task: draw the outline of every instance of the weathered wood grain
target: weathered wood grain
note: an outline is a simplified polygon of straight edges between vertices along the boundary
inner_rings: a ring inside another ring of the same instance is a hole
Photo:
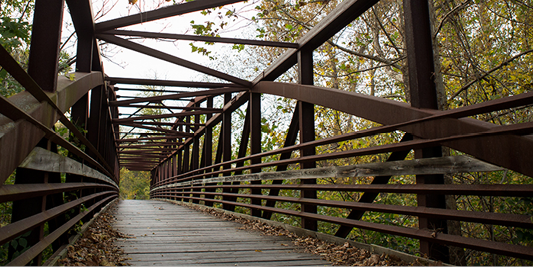
[[[295,266],[330,265],[327,261],[323,261],[316,255],[297,253],[289,238],[276,236],[262,236],[257,232],[241,229],[242,225],[234,222],[226,221],[181,206],[159,201],[140,201],[128,200],[119,202],[115,215],[118,220],[112,225],[118,230],[134,237],[116,240],[116,245],[122,247],[127,254],[128,262],[133,265],[194,265],[199,264],[240,266],[244,265],[273,266]]]
[[[64,173],[79,175],[101,180],[113,185],[118,188],[118,186],[112,179],[98,171],[67,157],[58,154],[39,147],[35,147],[26,158],[18,167],[24,168],[43,171],[47,172]]]
[[[273,180],[315,179],[329,177],[356,177],[379,176],[413,175],[436,174],[447,174],[467,172],[484,172],[501,170],[502,168],[493,165],[467,156],[462,155],[460,156],[455,156],[397,161],[374,163],[370,163],[346,166],[339,166],[275,172],[267,172],[219,177],[174,183],[153,188],[151,191],[162,189],[200,184],[216,183],[221,182],[248,181]]]

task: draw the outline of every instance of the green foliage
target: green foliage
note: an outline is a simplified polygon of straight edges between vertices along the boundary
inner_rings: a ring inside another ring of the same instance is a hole
[[[132,171],[122,168],[120,172],[120,199],[137,199],[144,200],[149,199],[150,195],[150,173],[143,171]]]
[[[14,21],[9,17],[1,17],[2,21],[0,24],[0,34],[2,37],[0,40],[0,44],[6,48],[6,49],[11,50],[15,48],[23,46],[23,44],[29,44],[30,40],[30,36],[31,26],[28,22],[22,21],[23,22]]]
[[[2,227],[10,223],[11,222],[12,206],[13,202],[11,201],[6,201],[8,202],[4,202],[0,203],[0,227]],[[15,181],[16,173],[16,169],[8,178],[4,184],[5,185],[13,185]]]
[[[33,11],[33,0],[23,0],[19,1],[15,0],[0,1],[0,43],[24,69],[26,69],[29,52],[28,48],[30,43],[31,31],[32,28],[30,22],[31,15]],[[0,94],[6,97],[8,97],[24,90],[22,86],[8,74],[6,70],[0,67]]]
[[[32,231],[28,231],[20,236],[8,242],[1,246],[0,247],[0,264],[4,265],[17,257],[21,254],[28,250],[31,246],[28,245],[28,242],[26,238],[32,233]],[[14,251],[11,257],[10,259],[8,254],[10,249]]]

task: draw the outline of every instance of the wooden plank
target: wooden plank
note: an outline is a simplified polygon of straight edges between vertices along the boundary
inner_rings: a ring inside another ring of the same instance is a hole
[[[117,184],[107,176],[81,163],[69,158],[39,147],[35,147],[26,158],[19,166],[21,168],[44,171],[46,172],[65,173],[78,175],[101,180],[113,185],[118,188]]]
[[[476,172],[495,171],[502,170],[502,168],[465,156],[449,156],[451,157],[431,158],[410,160],[387,162],[362,164],[346,166],[337,166],[289,171],[275,172],[267,172],[251,174],[220,177],[183,182],[162,186],[152,189],[151,191],[179,186],[236,181],[278,180],[305,179],[312,179],[328,177],[356,177],[379,176],[389,175],[393,176],[404,175],[437,174],[447,174],[465,172]]]
[[[257,263],[277,261],[287,261],[310,260],[315,260],[310,254],[296,253],[277,253],[277,255],[263,255],[262,252],[248,252],[248,255],[240,255],[236,257],[231,254],[226,254],[225,257],[211,258],[205,258],[204,256],[194,255],[188,257],[184,257],[181,255],[175,255],[169,259],[174,261],[174,265],[195,264],[203,264],[210,263],[214,264],[221,263],[232,263],[239,264],[245,262],[250,262]],[[131,259],[139,262],[152,262],[156,260],[164,259],[169,256],[162,254],[152,254],[150,258],[145,255],[140,255]]]
[[[261,236],[252,237],[244,235],[234,235],[221,236],[217,237],[208,235],[203,236],[199,236],[181,237],[180,235],[176,235],[170,236],[159,233],[162,231],[151,231],[147,232],[137,232],[133,233],[129,232],[127,233],[133,234],[137,237],[135,241],[126,241],[130,243],[136,242],[137,243],[149,241],[169,242],[173,242],[175,241],[184,244],[193,245],[190,243],[218,243],[234,241],[238,241],[241,243],[246,243],[255,242],[259,241],[265,244],[275,244],[280,242],[282,243],[287,241],[274,240],[268,239]]]
[[[174,238],[169,238],[165,239],[154,236],[151,238],[139,238],[127,240],[118,240],[115,244],[122,246],[126,246],[135,247],[139,244],[149,244],[154,247],[163,246],[167,246],[171,244],[175,247],[181,246],[182,247],[189,247],[196,244],[215,243],[233,243],[236,241],[229,239],[213,241],[215,240],[208,240],[207,238],[199,239],[181,240]],[[249,247],[259,241],[263,242],[274,242],[275,245],[269,249],[283,249],[283,244],[287,244],[287,241],[280,241],[276,242],[272,241],[264,241],[260,239],[256,240],[250,240],[238,239],[239,244],[245,244]]]
[[[301,261],[272,261],[256,262],[222,263],[202,263],[202,265],[227,266],[323,266],[327,265],[323,261],[317,260],[303,260]],[[140,261],[137,262],[133,261],[128,262],[133,265],[137,265],[146,266],[150,265],[157,266],[167,266],[184,265],[184,264],[188,265],[192,265],[195,263],[181,263],[177,264],[176,262],[172,261],[155,261],[150,264]]]
[[[263,236],[259,233],[248,230],[243,230],[241,224],[223,220],[180,206],[165,202],[151,201],[120,201],[115,216],[117,220],[113,226],[122,232],[133,236],[136,238],[120,239],[114,242],[127,253],[127,258],[132,258],[127,262],[133,265],[191,265],[195,264],[238,265],[283,265],[329,265],[329,263],[321,260],[316,255],[296,253],[290,239],[278,236]]]
[[[275,250],[267,250],[265,251],[251,253],[248,251],[237,251],[232,253],[232,254],[216,252],[204,255],[202,258],[205,259],[217,259],[230,258],[249,257],[253,256],[254,257],[258,255],[263,256],[273,257],[281,253]],[[157,261],[159,260],[183,260],[196,259],[198,256],[194,253],[177,253],[173,254],[168,254],[163,258],[159,255],[153,258]],[[130,253],[129,257],[137,261],[147,261],[151,255],[131,255]],[[282,252],[285,254],[296,253],[298,252],[290,251]]]
[[[128,255],[137,254],[155,254],[178,253],[183,253],[187,252],[194,253],[203,253],[222,252],[231,253],[235,251],[246,251],[251,252],[267,250],[284,250],[280,244],[276,246],[263,244],[261,241],[257,241],[252,244],[243,244],[241,245],[237,244],[238,240],[230,244],[226,243],[205,243],[193,245],[189,244],[188,246],[177,246],[175,245],[171,246],[167,245],[153,246],[154,245],[146,246],[143,244],[139,244],[135,246],[123,246],[122,249],[127,250]]]

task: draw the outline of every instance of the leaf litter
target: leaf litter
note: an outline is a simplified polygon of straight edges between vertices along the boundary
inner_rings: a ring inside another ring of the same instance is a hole
[[[416,260],[413,262],[407,262],[394,255],[389,255],[384,253],[380,255],[372,253],[364,249],[353,247],[348,241],[342,245],[323,241],[313,237],[300,237],[293,233],[281,227],[272,226],[257,220],[251,220],[239,217],[210,208],[187,206],[188,207],[219,218],[224,220],[236,222],[242,224],[241,230],[249,230],[258,231],[265,235],[278,236],[284,236],[292,239],[292,244],[296,246],[296,251],[302,253],[309,253],[317,255],[323,259],[328,261],[335,266],[417,266],[428,265]],[[288,246],[286,243],[281,246]]]
[[[69,245],[67,254],[64,259],[59,260],[59,264],[63,266],[128,266],[131,265],[125,262],[127,259],[122,249],[115,245],[114,241],[118,238],[133,238],[118,231],[111,226],[116,219],[113,215],[117,203],[113,203],[106,212],[100,215],[89,227],[80,239],[78,239],[74,245]]]

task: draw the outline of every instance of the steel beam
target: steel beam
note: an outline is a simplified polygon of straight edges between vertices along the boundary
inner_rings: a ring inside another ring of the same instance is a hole
[[[409,87],[411,106],[417,108],[431,109],[438,110],[438,105],[435,81],[435,74],[431,25],[429,14],[428,0],[403,0],[404,11],[406,51],[409,71]],[[447,246],[425,240],[420,240],[420,248],[421,252],[433,259],[449,263],[450,261],[450,254]],[[432,229],[444,233],[448,233],[447,220],[440,218],[431,218],[424,216],[419,216],[419,229]],[[444,195],[427,195],[421,194],[417,196],[418,206],[434,208],[446,209],[446,201]],[[433,158],[442,156],[442,148],[439,146],[415,149],[415,158]],[[416,184],[444,184],[444,176],[440,174],[432,175],[416,175]]]
[[[133,127],[145,129],[162,132],[166,134],[184,136],[191,136],[194,134],[184,132],[180,132],[172,130],[165,129],[163,128],[146,126],[140,123],[128,122],[117,122],[115,121],[112,123],[117,124]]]
[[[285,48],[297,48],[300,46],[296,43],[255,40],[246,39],[230,38],[217,37],[194,35],[172,34],[168,33],[154,32],[148,32],[125,30],[112,30],[104,32],[108,34],[128,36],[134,36],[148,38],[162,39],[185,40],[219,43],[240,44],[262,46],[267,46]]]
[[[213,134],[212,127],[208,127],[205,129],[204,142],[204,153],[203,157],[204,161],[202,165],[204,165],[201,167],[204,167],[211,166],[213,162]],[[212,108],[213,106],[213,97],[209,97],[207,100],[207,108]],[[213,202],[206,201],[203,203],[207,206],[212,206]],[[206,121],[210,120],[212,116],[211,114],[207,114],[206,117]],[[211,178],[210,174],[204,178]],[[204,191],[208,192],[211,190],[207,189]],[[206,198],[210,198],[207,195]]]
[[[128,100],[114,101],[110,101],[110,106],[122,106],[126,104],[140,103],[145,102],[153,102],[167,100],[175,100],[183,98],[199,96],[211,96],[235,92],[244,91],[245,89],[241,87],[230,87],[228,88],[224,88],[191,92],[177,94],[160,96],[148,97],[137,98]]]
[[[231,131],[232,122],[231,117],[232,111],[226,110],[222,113],[222,123],[221,130],[223,139],[219,141],[219,146],[222,145],[222,163],[230,161],[232,152],[231,149],[232,132]],[[226,105],[230,103],[232,98],[230,93],[224,94],[224,104]],[[230,204],[223,204],[223,208],[230,211],[234,211],[235,206]],[[231,164],[224,164],[222,169],[231,169]]]
[[[89,72],[92,70],[94,43],[95,45],[94,34],[94,18],[92,10],[92,3],[88,0],[66,0],[72,20],[76,31],[77,41],[76,67],[76,71],[83,72]]]
[[[262,132],[261,128],[262,124],[261,117],[261,94],[251,93],[249,103],[249,112],[250,114],[249,119],[250,147],[251,155],[261,153],[262,142]],[[257,209],[251,209],[251,215],[257,217],[262,217],[262,211]],[[262,194],[261,189],[251,189],[251,194],[260,195]],[[252,199],[252,204],[261,206],[261,199]],[[251,161],[251,165],[261,163],[261,158],[258,158]],[[250,173],[257,173],[261,172],[261,168],[253,168]],[[261,184],[261,181],[253,181],[252,184]]]
[[[0,162],[0,182],[3,183],[34,148],[37,143],[45,136],[45,133],[31,123],[26,121],[17,121],[13,125],[11,120],[4,115],[0,115],[0,147],[0,155],[11,155],[3,158]],[[53,94],[49,95],[63,113],[69,108],[91,89],[103,82],[101,73],[96,72],[91,74],[81,73],[76,73],[76,81],[71,81],[64,77],[58,77],[58,90]],[[31,116],[41,123],[50,127],[56,122],[51,119],[50,115],[56,112],[46,103],[41,103],[33,98],[29,92],[25,91],[9,98],[10,102],[26,111]]]
[[[111,77],[106,77],[105,80],[111,82],[111,84],[129,84],[138,85],[161,86],[181,87],[198,88],[213,88],[236,87],[241,87],[235,84],[229,83],[216,83],[202,82],[180,81],[167,80],[155,79],[143,79],[133,78]],[[142,91],[144,89],[129,89],[134,90]],[[120,88],[117,90],[125,90],[127,89]],[[148,90],[151,91],[157,91],[155,90]]]
[[[297,57],[297,53],[300,50],[311,51],[317,48],[328,40],[379,1],[380,0],[346,0],[338,4],[333,11],[316,25],[299,40],[298,39],[299,50],[296,50],[291,50],[284,53],[266,69],[253,80],[253,86],[262,81],[274,81],[298,62]]]
[[[243,0],[199,0],[190,2],[164,7],[154,10],[131,15],[103,22],[96,24],[96,31],[101,32],[117,28],[129,26],[170,17],[189,13],[217,7],[239,2]]]
[[[298,101],[299,127],[299,135],[300,143],[310,142],[315,140],[315,119],[314,104],[308,102]],[[313,85],[314,81],[313,64],[313,50],[300,50],[297,55],[298,64],[299,84]],[[303,228],[314,231],[318,229],[317,221],[303,218],[301,223]],[[315,155],[315,147],[308,147],[300,150],[300,154],[302,157]],[[302,212],[317,213],[317,206],[315,205],[301,204]],[[317,193],[313,190],[302,190],[302,196],[306,198],[317,198]],[[316,162],[303,162],[299,164],[301,169],[316,168]],[[315,179],[301,181],[302,184],[317,184]]]
[[[223,80],[229,81],[247,88],[251,87],[252,83],[250,82],[221,72],[195,63],[151,48],[143,45],[139,44],[117,37],[111,35],[103,34],[97,34],[96,37],[101,40],[144,54],[151,56],[158,59],[162,60],[185,67],[205,74],[219,78]]]
[[[398,124],[441,114],[449,114],[453,111],[442,112],[413,108],[406,104],[391,100],[359,94],[357,93],[315,86],[269,82],[262,82],[253,88],[251,92],[266,93],[291,98],[330,108],[386,125]],[[505,134],[500,136],[488,135],[473,139],[454,139],[441,144],[467,153],[487,162],[513,170],[529,176],[533,176],[533,170],[527,162],[514,160],[518,158],[533,158],[533,140],[528,137],[523,137],[510,134]],[[442,138],[457,135],[496,130],[499,126],[473,119],[467,118],[456,119],[452,118],[444,118],[424,121],[405,126],[398,126],[399,130],[411,133],[415,136],[427,139]]]
[[[35,6],[32,30],[32,34],[28,67],[28,73],[45,92],[54,92],[57,87],[57,76],[59,52],[61,41],[61,35],[63,19],[64,1],[60,0],[49,3],[44,1],[36,1]]]
[[[187,111],[176,113],[165,114],[157,115],[141,115],[133,117],[116,119],[113,120],[113,123],[128,122],[132,122],[136,120],[158,119],[167,118],[178,117],[194,115],[212,113],[220,113],[220,111],[216,112],[211,111],[199,110],[197,111]]]

